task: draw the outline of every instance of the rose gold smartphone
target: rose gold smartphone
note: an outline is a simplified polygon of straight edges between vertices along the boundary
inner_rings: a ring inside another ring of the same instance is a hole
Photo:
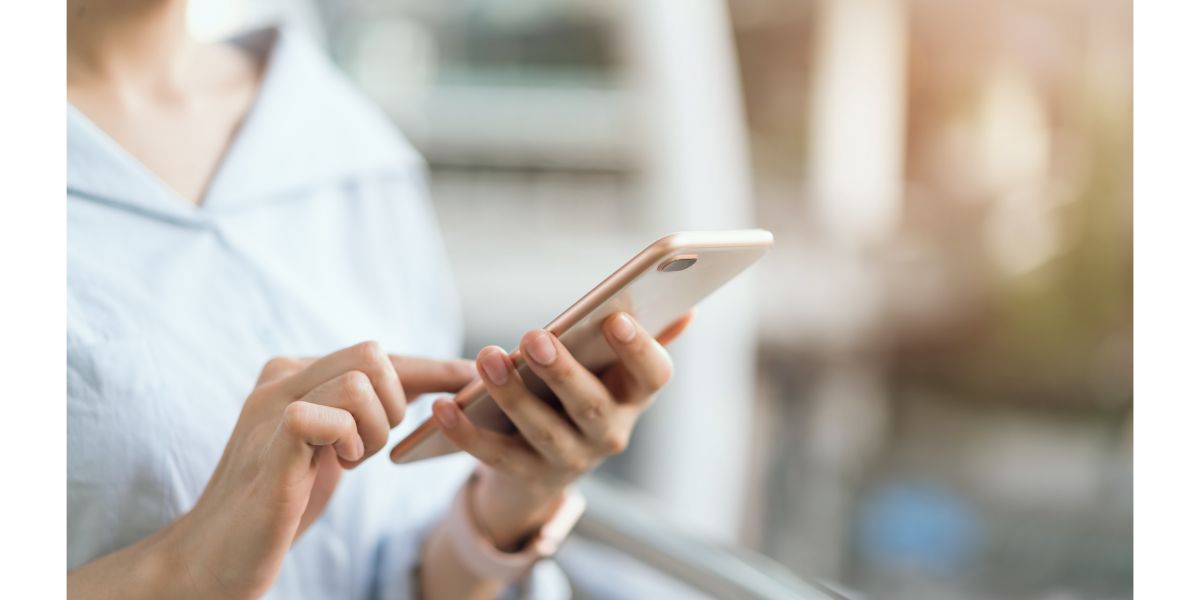
[[[647,331],[658,334],[707,296],[743,271],[766,253],[773,243],[772,233],[760,229],[712,232],[686,232],[669,235],[648,246],[547,325],[545,329],[557,337],[580,363],[594,372],[600,372],[613,363],[615,358],[601,330],[604,320],[617,311],[624,311],[635,317]],[[391,459],[397,463],[407,463],[452,453],[458,450],[440,432],[432,420],[427,420],[391,450]],[[514,432],[514,427],[488,394],[483,383],[477,379],[459,392],[454,399],[472,422],[481,427],[502,432]],[[530,371],[518,350],[509,354],[519,374],[530,390],[548,402],[558,403],[545,384]]]

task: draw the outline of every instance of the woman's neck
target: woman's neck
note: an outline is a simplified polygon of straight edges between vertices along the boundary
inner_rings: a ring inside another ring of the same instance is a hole
[[[68,87],[88,86],[96,83],[142,94],[153,94],[178,92],[186,79],[188,65],[194,54],[197,44],[188,34],[186,24],[187,0],[68,0],[67,36]]]

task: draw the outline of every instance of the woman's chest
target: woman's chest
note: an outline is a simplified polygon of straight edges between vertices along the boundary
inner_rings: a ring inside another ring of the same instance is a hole
[[[201,493],[263,364],[274,355],[321,355],[365,339],[379,340],[392,352],[446,356],[457,349],[457,327],[442,279],[423,267],[418,255],[431,255],[427,240],[405,238],[400,223],[386,236],[374,221],[396,222],[395,208],[364,205],[247,214],[208,226],[187,228],[78,203],[69,212],[68,289],[68,477],[72,527],[97,526],[136,531],[131,522],[163,523],[188,508]]]

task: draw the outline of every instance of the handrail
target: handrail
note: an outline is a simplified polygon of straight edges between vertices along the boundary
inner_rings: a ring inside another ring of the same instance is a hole
[[[588,500],[588,508],[572,534],[607,546],[627,555],[652,568],[711,597],[726,599],[760,598],[765,599],[846,599],[822,584],[801,579],[771,559],[745,549],[714,543],[673,525],[640,493],[594,474],[580,483],[581,487]]]

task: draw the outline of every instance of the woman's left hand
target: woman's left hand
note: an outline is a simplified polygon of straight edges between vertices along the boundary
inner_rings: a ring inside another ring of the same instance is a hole
[[[476,427],[449,398],[434,403],[435,421],[448,439],[483,463],[474,503],[477,520],[499,549],[512,548],[550,517],[564,488],[607,457],[624,451],[638,418],[672,376],[672,361],[662,346],[681,333],[691,319],[691,311],[654,338],[627,314],[619,313],[608,318],[603,325],[604,336],[617,357],[617,362],[598,376],[579,364],[556,337],[541,329],[528,332],[521,341],[520,350],[532,372],[545,382],[563,405],[560,412],[527,389],[504,349],[492,345],[480,351],[475,364],[492,397],[519,431],[508,435]]]

